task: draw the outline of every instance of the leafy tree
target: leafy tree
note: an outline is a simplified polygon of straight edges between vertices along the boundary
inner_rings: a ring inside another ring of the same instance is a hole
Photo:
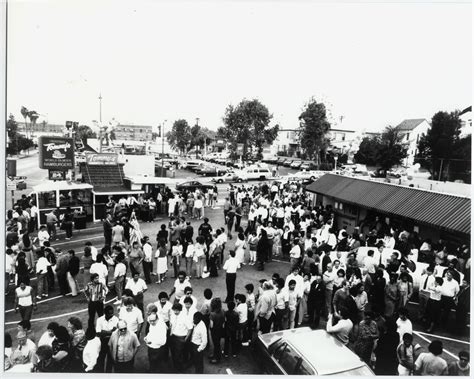
[[[380,144],[380,141],[378,137],[375,136],[371,138],[367,137],[363,138],[359,146],[359,150],[357,152],[354,156],[355,163],[358,163],[373,166],[377,166],[376,153]]]
[[[96,134],[89,126],[85,125],[80,125],[77,130],[76,133],[76,138],[82,140],[83,142],[87,142],[87,139],[90,138],[97,138],[97,136]]]
[[[312,159],[314,158],[317,164],[321,164],[321,156],[325,157],[325,152],[328,146],[328,141],[327,134],[330,128],[330,124],[327,119],[326,108],[323,103],[318,103],[313,97],[306,105],[299,117],[301,129],[300,136],[301,146],[305,151],[308,157]]]
[[[451,113],[440,111],[433,116],[431,122],[431,126],[426,135],[421,137],[418,146],[418,155],[416,161],[423,167],[429,170],[433,179],[446,179],[445,171],[448,174],[451,163],[451,159],[455,158],[460,142],[460,137],[461,122],[458,111],[452,112]]]
[[[167,133],[167,139],[169,144],[175,149],[182,153],[186,153],[189,145],[191,141],[191,129],[186,120],[181,119],[174,122],[173,126],[170,132]]]
[[[390,170],[393,166],[400,165],[402,161],[407,155],[407,150],[401,142],[402,137],[401,136],[396,128],[389,125],[383,132],[376,151],[376,162],[382,169],[386,170]]]
[[[271,144],[277,136],[279,127],[276,125],[269,128],[269,123],[273,116],[269,113],[268,108],[257,99],[251,100],[243,99],[237,106],[229,105],[226,110],[223,118],[224,128],[219,128],[218,133],[219,137],[226,139],[229,144],[229,148],[233,157],[236,158],[237,143],[243,143],[243,156],[245,157],[251,152],[255,151],[258,159],[262,158],[263,145],[266,143]]]
[[[6,150],[7,154],[13,155],[19,153],[19,151],[25,150],[30,148],[34,146],[33,140],[27,138],[22,135],[18,133],[18,124],[11,113],[7,122],[7,133],[9,140],[9,142]]]

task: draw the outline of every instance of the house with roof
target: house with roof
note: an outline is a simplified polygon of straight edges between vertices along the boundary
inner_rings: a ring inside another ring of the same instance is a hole
[[[406,166],[413,166],[415,157],[418,153],[418,145],[420,138],[424,135],[426,135],[431,126],[429,122],[425,119],[405,119],[398,125],[396,127],[402,139],[402,143],[403,143],[407,150],[407,156],[404,160],[403,165]]]

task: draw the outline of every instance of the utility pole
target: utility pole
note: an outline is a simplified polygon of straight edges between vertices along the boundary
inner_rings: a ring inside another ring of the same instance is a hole
[[[99,120],[101,124],[102,122],[102,97],[100,92],[98,99],[99,99]]]
[[[161,173],[161,177],[164,177],[164,146],[165,128],[165,123],[167,122],[166,118],[162,124],[161,132],[162,144],[162,162]]]
[[[440,169],[439,174],[438,181],[441,181],[443,166],[443,164],[444,158],[441,158]]]

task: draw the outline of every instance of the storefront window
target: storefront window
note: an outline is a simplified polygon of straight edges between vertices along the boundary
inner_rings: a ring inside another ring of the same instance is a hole
[[[91,196],[90,191],[78,190],[73,190],[69,191],[60,191],[60,207],[70,207],[72,206],[77,207],[81,206],[83,207],[91,203]]]
[[[56,206],[56,191],[52,191],[48,192],[42,192],[38,194],[38,198],[39,202],[38,206],[40,209],[55,208]]]

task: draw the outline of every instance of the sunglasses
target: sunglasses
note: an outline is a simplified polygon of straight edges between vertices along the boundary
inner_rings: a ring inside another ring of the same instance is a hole
[[[119,329],[119,331],[125,331],[128,329],[126,328],[123,328]]]

